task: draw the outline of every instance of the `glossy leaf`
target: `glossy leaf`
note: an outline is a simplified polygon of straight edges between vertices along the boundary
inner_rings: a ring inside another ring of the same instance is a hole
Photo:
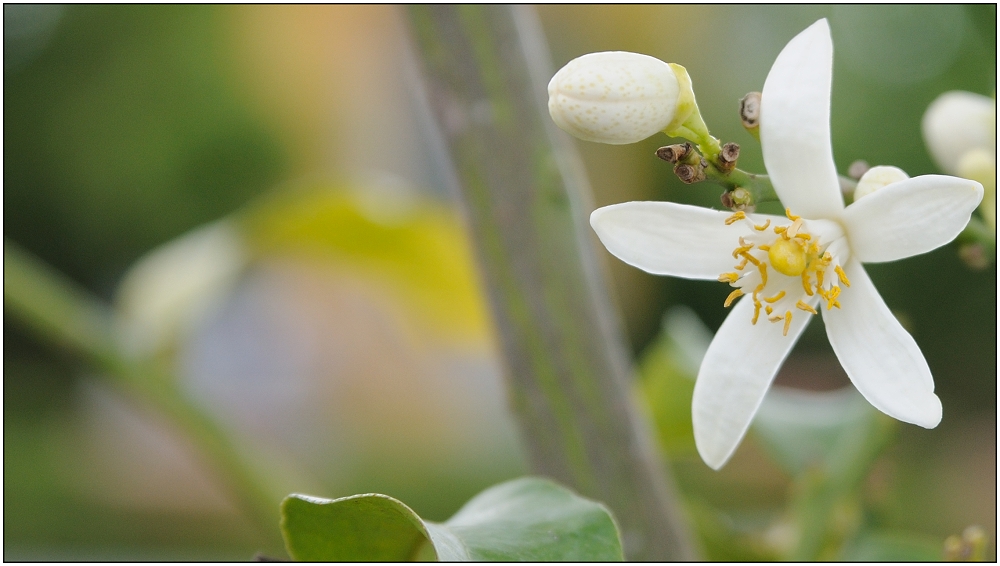
[[[463,561],[618,561],[623,559],[618,530],[608,510],[601,504],[581,497],[549,480],[538,478],[522,478],[495,486],[477,495],[444,524],[425,521],[403,503],[385,495],[369,494],[330,500],[300,495],[289,496],[282,504],[282,529],[290,557],[302,561],[397,561],[420,560]]]

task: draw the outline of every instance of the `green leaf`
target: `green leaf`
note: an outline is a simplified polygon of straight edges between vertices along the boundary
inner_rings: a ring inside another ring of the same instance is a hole
[[[282,503],[282,529],[290,557],[302,561],[396,561],[419,560],[464,561],[621,561],[623,557],[618,530],[608,510],[601,504],[581,497],[547,479],[521,478],[492,487],[476,496],[444,524],[425,521],[403,503],[386,495],[370,494],[331,500],[292,494]]]
[[[943,542],[937,538],[910,533],[901,533],[881,531],[869,531],[861,534],[846,550],[841,558],[846,561],[875,562],[897,561],[908,562],[920,562],[941,561],[943,554]]]

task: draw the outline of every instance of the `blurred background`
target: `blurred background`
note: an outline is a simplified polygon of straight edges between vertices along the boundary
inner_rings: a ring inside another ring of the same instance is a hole
[[[276,496],[298,491],[331,498],[366,492],[388,493],[431,520],[444,520],[472,495],[494,483],[526,473],[514,422],[507,414],[500,362],[474,259],[437,145],[430,142],[431,115],[412,95],[417,74],[402,13],[389,6],[4,6],[4,237],[44,260],[113,308],[123,351],[169,368],[186,397],[216,419],[247,459],[264,469]],[[85,364],[25,328],[4,306],[4,558],[10,560],[87,559],[247,559],[264,546],[196,450],[163,416],[118,391]],[[829,17],[835,44],[832,120],[834,154],[841,174],[856,159],[899,166],[912,176],[937,172],[919,134],[921,116],[932,99],[951,89],[996,96],[996,6],[745,6],[539,7],[555,69],[585,52],[633,50],[687,67],[703,114],[715,137],[741,144],[741,169],[763,172],[759,147],[738,123],[738,99],[759,90],[774,58],[789,39],[820,17]],[[902,425],[862,486],[866,521],[915,547],[931,547],[974,523],[996,533],[996,270],[971,271],[949,246],[925,255],[867,269],[882,295],[924,351],[944,407],[944,421],[933,431]],[[688,387],[654,377],[665,311],[683,304],[712,331],[724,320],[725,285],[651,276],[605,257],[642,379],[637,382],[687,498],[743,529],[763,531],[780,513],[794,482],[760,442],[751,437],[722,472],[711,472],[694,453],[689,420],[661,416],[690,402]],[[636,145],[610,146],[579,142],[598,206],[630,200],[667,200],[718,207],[721,188],[682,185],[652,152],[669,138],[658,136]],[[816,319],[778,377],[779,384],[811,390],[835,390],[848,383]],[[711,558],[728,556],[705,539]]]

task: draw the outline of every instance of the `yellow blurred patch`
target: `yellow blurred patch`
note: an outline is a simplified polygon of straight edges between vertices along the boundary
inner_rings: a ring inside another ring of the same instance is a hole
[[[250,252],[259,258],[279,256],[330,261],[342,266],[356,276],[369,277],[391,289],[403,305],[443,338],[468,343],[483,343],[489,336],[487,315],[466,233],[457,213],[444,205],[425,199],[418,200],[402,212],[396,211],[388,217],[372,214],[372,202],[363,203],[351,192],[317,188],[279,193],[253,207],[241,217]]]

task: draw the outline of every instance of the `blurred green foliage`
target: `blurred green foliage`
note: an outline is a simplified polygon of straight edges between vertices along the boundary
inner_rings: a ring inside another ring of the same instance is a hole
[[[187,230],[225,214],[284,178],[286,155],[258,116],[250,112],[230,71],[223,25],[227,8],[204,6],[67,6],[48,45],[31,61],[4,73],[4,234],[106,298],[123,271],[145,251]]]

